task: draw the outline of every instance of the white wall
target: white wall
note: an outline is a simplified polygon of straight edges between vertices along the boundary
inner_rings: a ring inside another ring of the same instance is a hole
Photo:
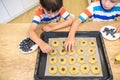
[[[10,21],[20,15],[24,13],[25,12],[38,4],[39,4],[39,0],[0,0],[0,23],[6,23]]]

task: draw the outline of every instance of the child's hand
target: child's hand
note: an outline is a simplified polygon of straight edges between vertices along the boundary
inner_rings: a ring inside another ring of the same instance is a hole
[[[52,51],[52,47],[46,43],[44,42],[42,42],[41,45],[39,45],[40,48],[43,53],[48,53]]]
[[[120,27],[118,27],[117,32],[119,32],[120,34]]]
[[[43,31],[48,32],[52,31],[52,27],[50,26],[44,26],[42,29]]]
[[[67,38],[67,40],[66,40],[64,45],[65,49],[65,50],[69,51],[73,50],[75,39],[73,38]]]

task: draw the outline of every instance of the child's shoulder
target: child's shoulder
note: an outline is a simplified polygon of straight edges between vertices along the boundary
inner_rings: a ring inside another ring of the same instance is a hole
[[[64,7],[60,7],[62,8],[59,10],[59,12],[61,15],[66,12],[66,9]]]
[[[115,6],[120,6],[120,3],[119,3]]]
[[[40,15],[44,14],[44,12],[43,8],[39,7],[36,12],[36,15]]]
[[[63,7],[61,7],[59,11],[60,12],[67,10]]]

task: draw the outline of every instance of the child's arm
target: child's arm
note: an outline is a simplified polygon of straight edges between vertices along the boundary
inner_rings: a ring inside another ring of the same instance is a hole
[[[28,32],[29,36],[34,42],[38,44],[40,48],[43,53],[47,53],[53,50],[52,49],[47,43],[46,43],[41,39],[39,38],[35,32],[36,28],[37,30],[38,24],[32,23],[30,27]]]
[[[78,27],[81,22],[84,22],[90,17],[94,14],[94,10],[93,9],[96,4],[96,2],[94,2],[89,6],[82,12],[78,18],[78,19],[75,20],[72,25],[67,39],[65,42],[65,46],[64,44],[66,50],[70,50],[68,51],[73,50],[74,43],[75,41],[74,36],[75,38],[75,33]]]
[[[60,23],[53,25],[53,27],[48,26],[44,26],[43,29],[43,30],[47,32],[56,30],[62,28],[67,27],[71,25],[73,20],[70,15],[66,20]]]
[[[120,34],[120,27],[118,27],[117,32],[119,32]]]
[[[73,50],[75,39],[75,34],[79,25],[82,21],[78,18],[78,19],[75,20],[72,25],[69,33],[68,37],[65,42],[65,46],[64,44],[66,50],[71,51],[69,50]]]

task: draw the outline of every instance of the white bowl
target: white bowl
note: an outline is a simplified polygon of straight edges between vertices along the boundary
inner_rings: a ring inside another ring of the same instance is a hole
[[[114,29],[115,29],[114,32],[115,30],[116,32],[116,28],[112,26],[109,25],[107,26],[102,27],[100,31],[103,37],[108,40],[116,40],[120,38],[120,33],[115,33],[114,36],[116,37],[114,37],[110,34],[106,35],[106,32],[103,32],[105,28]]]
[[[21,42],[28,38],[27,36],[26,38],[25,38],[22,40],[20,42],[18,47],[20,52],[23,53],[32,53],[34,51],[39,47],[37,46],[39,45],[35,44],[29,49],[33,49],[32,50],[27,52],[23,51],[20,47]]]

